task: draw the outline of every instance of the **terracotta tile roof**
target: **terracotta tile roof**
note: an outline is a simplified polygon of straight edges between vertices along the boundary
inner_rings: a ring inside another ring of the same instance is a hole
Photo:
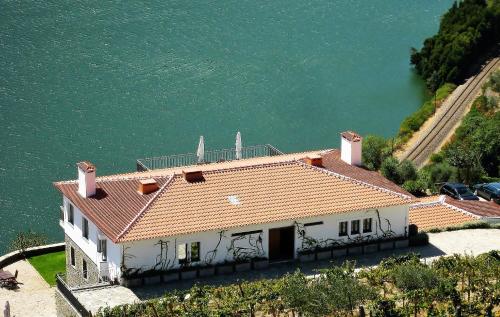
[[[393,183],[383,178],[380,174],[349,165],[340,160],[340,151],[324,150],[209,164],[106,176],[97,178],[97,196],[83,199],[77,192],[77,181],[55,183],[56,187],[79,208],[114,242],[143,239],[253,224],[372,208],[408,204],[413,197]],[[142,195],[137,191],[140,181],[152,177],[159,183],[160,189],[148,195]],[[181,172],[192,168],[203,171],[204,182],[186,183]],[[322,155],[324,168],[312,167],[298,160],[317,155]],[[229,196],[234,197],[241,203],[237,206],[230,203]]]
[[[479,217],[475,217],[469,214],[460,211],[440,202],[417,204],[410,206],[409,215],[409,222],[418,226],[419,230],[427,230],[433,228],[443,228],[454,225],[458,225],[464,223],[474,221],[479,219]]]
[[[445,202],[456,207],[477,215],[483,217],[500,217],[500,205],[495,203],[492,201],[473,201],[457,200],[447,196]]]
[[[135,218],[141,209],[143,209],[153,198],[158,191],[145,195],[139,193],[138,190],[141,178],[134,179],[102,180],[96,182],[96,195],[88,198],[83,198],[78,192],[78,185],[76,181],[54,183],[55,187],[58,189],[94,223],[108,237],[114,241],[116,241],[119,235]],[[160,187],[166,184],[170,177],[163,177],[161,178],[155,178]]]
[[[217,170],[204,172],[205,181],[196,183],[188,183],[179,175],[175,175],[167,190],[156,199],[119,240],[123,242],[212,230],[219,230],[253,224],[265,223],[366,209],[409,204],[410,197],[361,183],[335,175],[323,169],[310,166],[300,162],[294,161],[256,166]],[[236,196],[240,204],[232,204],[230,198]]]
[[[406,195],[413,197],[415,197],[396,184],[387,179],[378,172],[365,169],[361,167],[354,166],[342,161],[340,157],[341,153],[337,148],[332,150],[325,151],[322,156],[323,157],[322,161],[323,167],[334,172],[371,184],[397,192]]]

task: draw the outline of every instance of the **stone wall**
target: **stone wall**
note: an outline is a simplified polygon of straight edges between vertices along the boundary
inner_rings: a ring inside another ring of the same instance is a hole
[[[99,273],[98,266],[66,235],[65,234],[66,252],[66,283],[70,288],[96,284],[99,282]],[[73,247],[75,251],[75,266],[71,266],[71,247]],[[85,279],[83,275],[83,260],[87,261],[87,278]]]
[[[55,291],[55,295],[56,311],[58,317],[67,317],[80,316],[80,315],[77,311],[65,298],[56,287]]]

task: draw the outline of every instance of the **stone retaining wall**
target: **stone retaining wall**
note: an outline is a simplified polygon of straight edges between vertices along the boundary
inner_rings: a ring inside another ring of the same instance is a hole
[[[72,288],[77,287],[88,285],[94,285],[99,283],[99,273],[98,266],[75,244],[66,234],[65,236],[66,248],[69,252],[66,252],[66,282],[68,286]],[[75,266],[71,266],[70,251],[70,247],[73,247],[75,251]],[[87,278],[84,278],[83,273],[83,260],[87,261]]]
[[[29,248],[25,250],[24,255],[18,250],[4,255],[0,257],[0,269],[6,266],[23,259],[26,257],[30,257],[45,254],[62,251],[66,250],[65,249],[65,242],[60,242],[62,243],[58,243],[40,246],[34,247]]]
[[[82,316],[78,312],[66,299],[56,288],[54,292],[55,292],[56,312],[58,317],[75,316]]]

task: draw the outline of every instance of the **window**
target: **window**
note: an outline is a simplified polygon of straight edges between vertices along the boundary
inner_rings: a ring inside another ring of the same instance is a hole
[[[102,260],[105,261],[107,260],[107,240],[105,239],[101,239],[103,240],[98,240],[97,247],[97,252],[101,253]]]
[[[72,204],[70,202],[68,205],[68,222],[73,225],[74,223],[74,208]]]
[[[86,279],[88,278],[87,266],[87,262],[84,260],[83,259],[82,268],[83,274],[83,278]]]
[[[365,218],[363,221],[363,233],[372,232],[372,218]]]
[[[347,234],[348,222],[346,221],[344,221],[339,223],[339,236],[346,236]]]
[[[82,217],[82,236],[87,239],[88,239],[89,235],[89,229],[88,220],[86,218]]]
[[[70,262],[73,267],[75,266],[75,249],[72,247],[70,247]]]
[[[187,261],[187,244],[179,244],[177,250],[177,256],[180,264],[186,263]]]
[[[355,220],[351,221],[351,234],[359,234],[360,232],[360,220]]]
[[[193,262],[200,261],[200,242],[192,242],[191,245],[191,261]]]

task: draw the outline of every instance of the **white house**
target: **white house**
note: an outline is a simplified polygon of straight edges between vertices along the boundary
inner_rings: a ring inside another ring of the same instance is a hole
[[[227,264],[261,260],[270,262],[297,259],[299,255],[318,250],[334,250],[343,246],[367,244],[407,237],[409,207],[414,197],[376,172],[368,171],[356,165],[361,164],[361,137],[353,132],[343,132],[341,151],[333,149],[246,159],[117,175],[96,177],[96,168],[86,161],[78,164],[78,180],[54,183],[63,196],[64,219],[61,224],[65,232],[67,247],[67,282],[71,285],[89,284],[108,278],[113,280],[143,272],[173,272],[177,269],[210,268]]]

